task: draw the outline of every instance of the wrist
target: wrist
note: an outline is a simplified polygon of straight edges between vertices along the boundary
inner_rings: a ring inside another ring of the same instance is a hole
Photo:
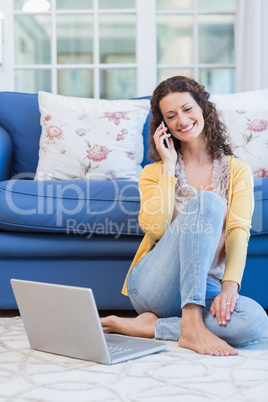
[[[223,281],[222,284],[222,289],[226,290],[227,289],[231,289],[237,292],[238,292],[239,286],[237,282],[233,281]]]
[[[174,163],[170,162],[164,162],[162,166],[162,174],[169,176],[174,176],[175,174],[175,167]]]

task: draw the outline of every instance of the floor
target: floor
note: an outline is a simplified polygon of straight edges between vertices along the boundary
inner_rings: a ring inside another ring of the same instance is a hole
[[[0,401],[13,402],[28,402],[32,401],[47,402],[92,401],[97,402],[176,402],[180,400],[190,402],[218,402],[223,401],[242,402],[268,402],[268,333],[258,343],[239,349],[239,355],[232,357],[217,357],[198,354],[189,350],[178,347],[177,342],[167,342],[167,349],[162,352],[110,366],[96,363],[92,361],[82,360],[37,351],[30,348],[21,318],[16,316],[17,311],[1,311],[6,317],[0,317],[0,359],[1,363],[0,376]]]

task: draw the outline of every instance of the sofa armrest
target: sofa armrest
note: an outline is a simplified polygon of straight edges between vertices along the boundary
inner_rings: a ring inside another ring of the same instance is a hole
[[[11,165],[13,146],[12,141],[8,133],[4,128],[0,126],[0,181],[7,180],[10,178]]]

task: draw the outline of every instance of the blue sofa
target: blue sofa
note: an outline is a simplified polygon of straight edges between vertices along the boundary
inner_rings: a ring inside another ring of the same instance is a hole
[[[138,184],[134,182],[118,181],[85,182],[81,181],[33,181],[38,159],[39,141],[41,130],[37,95],[9,92],[0,92],[0,281],[0,309],[8,309],[17,308],[10,284],[10,278],[17,278],[93,288],[99,309],[111,310],[120,309],[132,309],[129,299],[121,294],[121,288],[126,274],[143,235],[138,223],[139,201]],[[255,179],[255,196],[256,204],[253,220],[252,235],[249,243],[247,263],[240,293],[256,299],[264,308],[268,309],[268,178]],[[143,165],[151,162],[146,157],[149,116],[144,126],[145,154]]]

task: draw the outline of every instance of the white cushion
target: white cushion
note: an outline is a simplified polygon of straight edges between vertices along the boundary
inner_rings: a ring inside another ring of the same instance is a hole
[[[263,89],[263,90],[244,92],[229,94],[211,95],[210,100],[216,104],[217,108],[222,109],[233,110],[231,109],[238,110],[268,110],[268,89]]]
[[[268,177],[268,89],[263,90],[223,95],[212,95],[210,100],[215,103],[228,129],[233,147],[235,155],[245,162],[249,164],[255,177]]]
[[[268,177],[268,109],[265,111],[254,111],[252,110],[248,111],[222,110],[222,116],[228,128],[235,155],[245,162],[248,163],[252,170],[255,177]]]
[[[39,158],[35,179],[40,180],[52,180],[56,179],[65,180],[72,179],[95,180],[120,179],[137,181],[141,168],[144,152],[142,130],[150,108],[150,100],[102,100],[79,98],[56,95],[41,91],[38,96],[42,130],[40,141]]]

